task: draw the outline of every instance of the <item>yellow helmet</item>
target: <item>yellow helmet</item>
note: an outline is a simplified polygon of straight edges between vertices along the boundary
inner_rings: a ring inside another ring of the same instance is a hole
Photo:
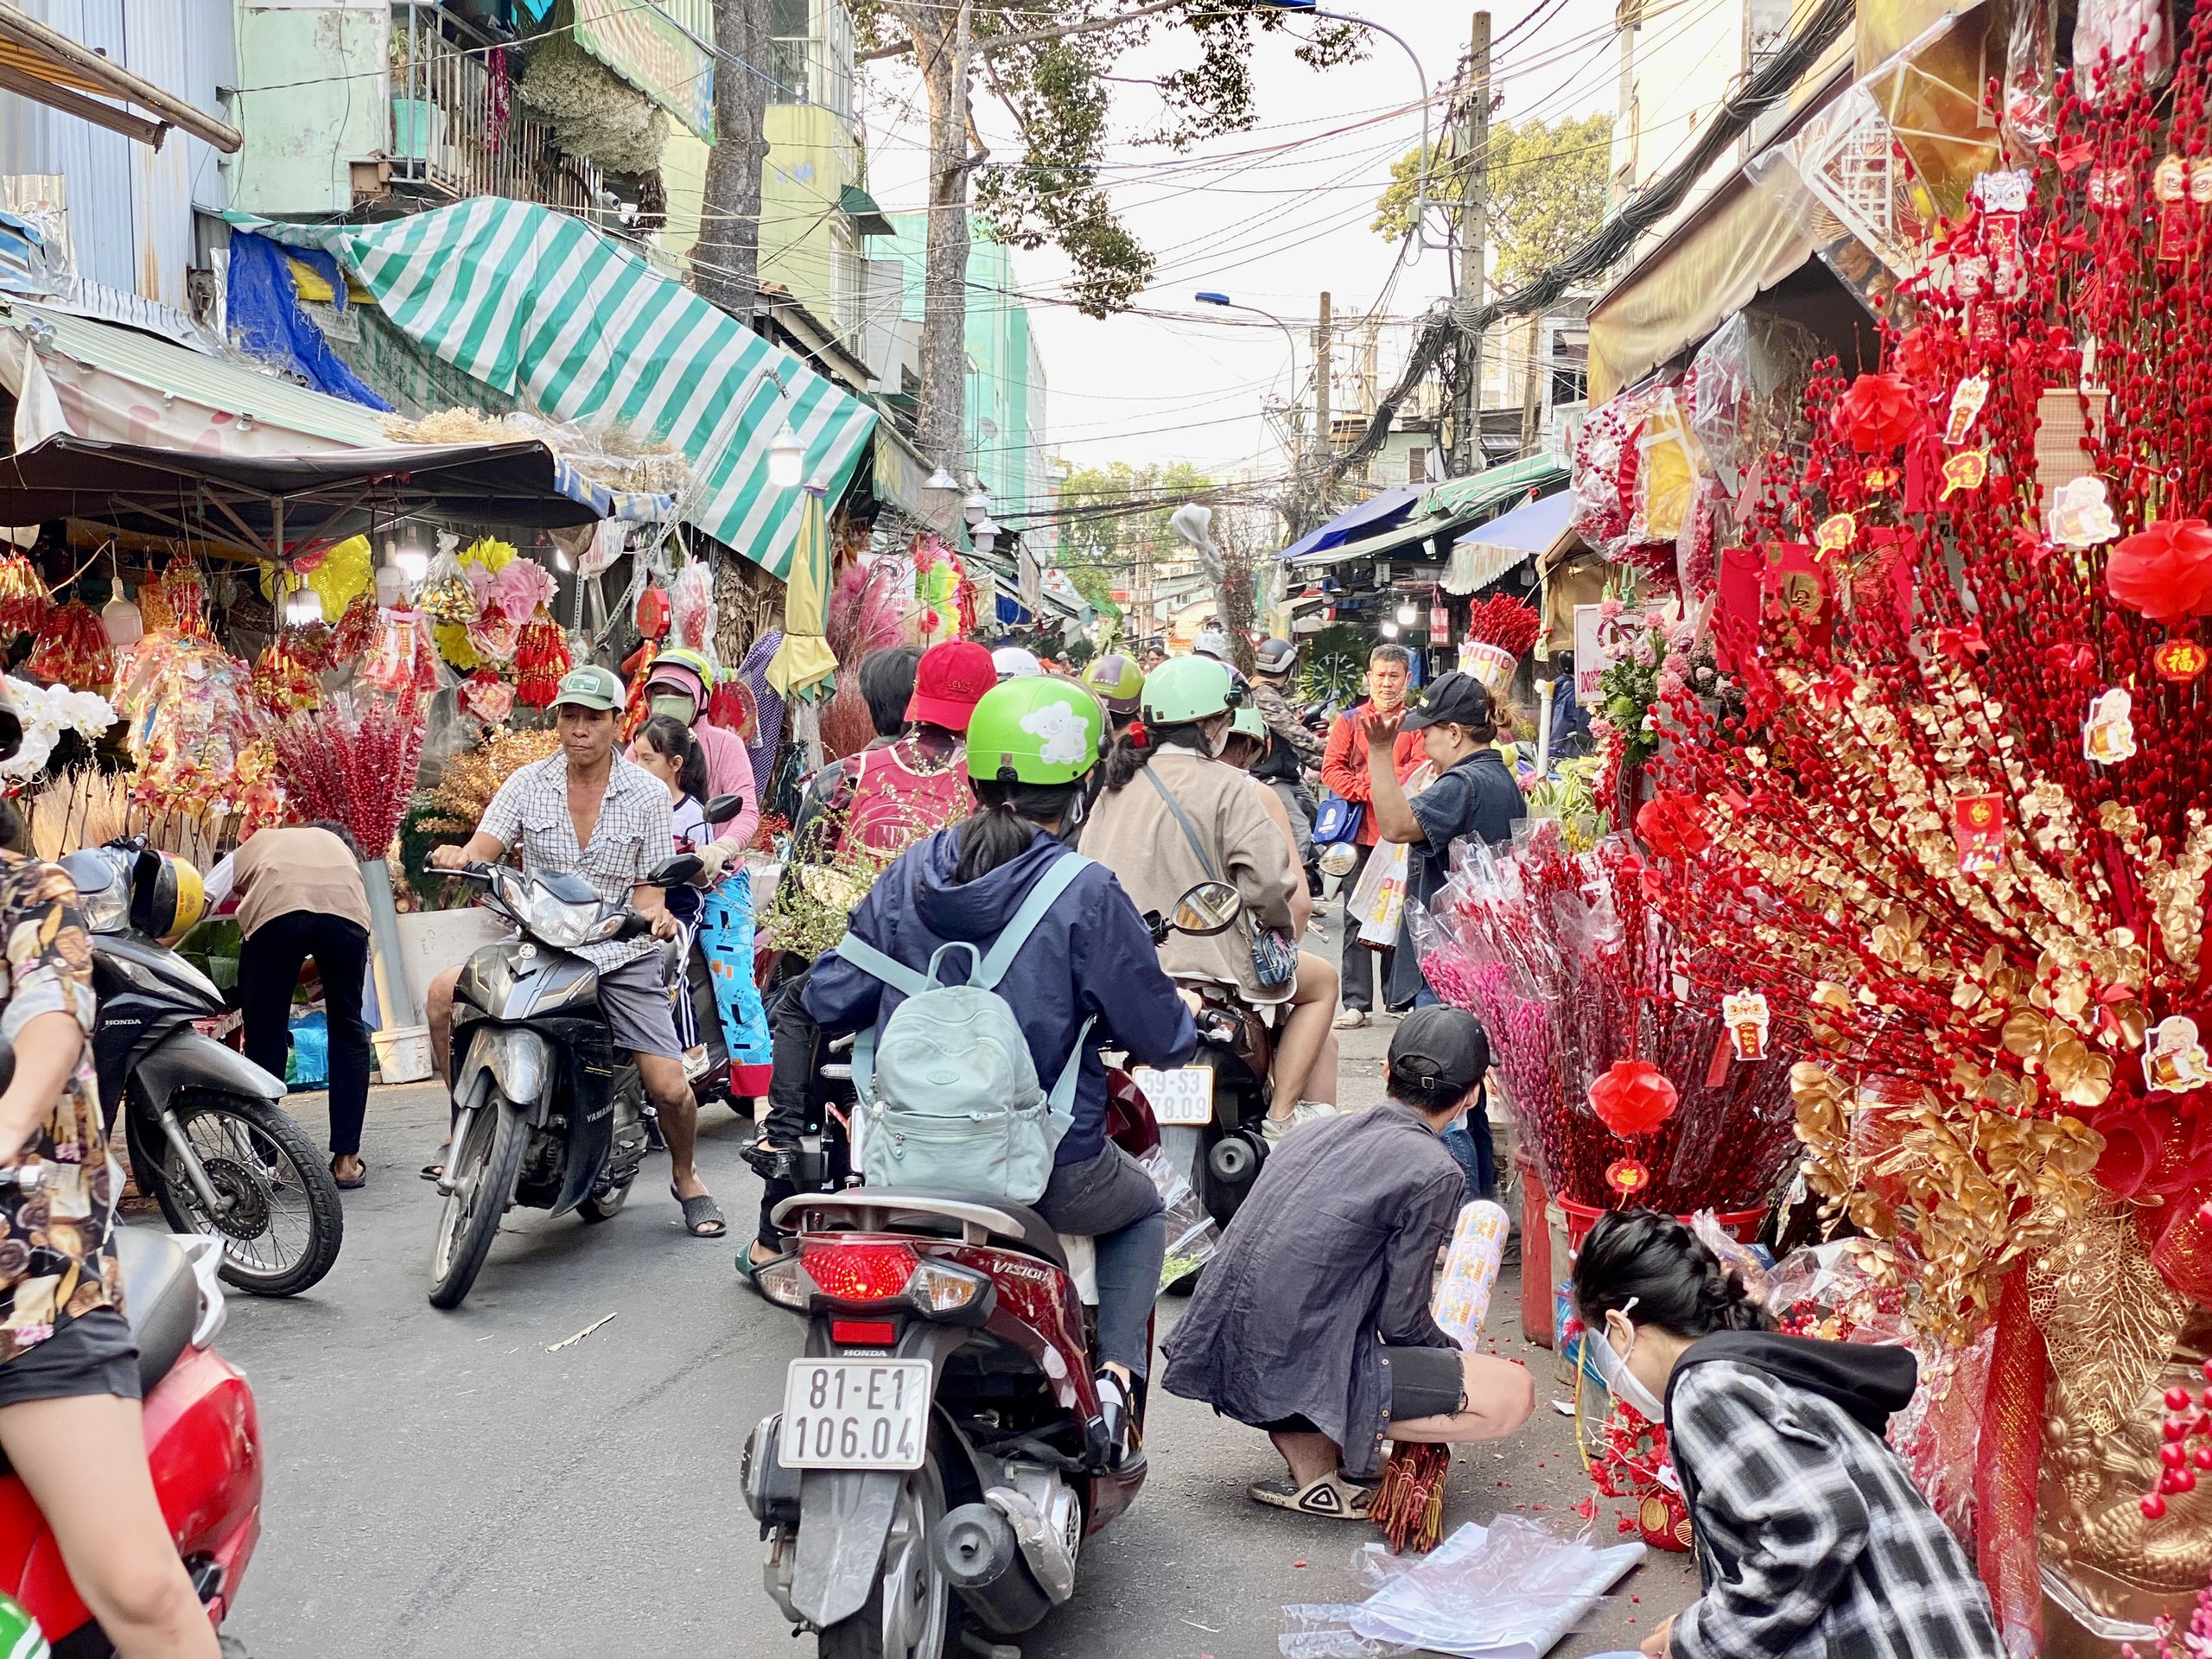
[[[194,866],[183,857],[149,849],[139,855],[132,880],[131,923],[137,931],[166,942],[182,937],[203,917],[207,907],[203,880]]]

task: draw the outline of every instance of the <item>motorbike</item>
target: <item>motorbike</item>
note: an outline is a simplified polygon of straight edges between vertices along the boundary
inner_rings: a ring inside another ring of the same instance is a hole
[[[74,882],[92,951],[92,981],[99,1005],[92,1048],[103,1115],[111,1126],[120,1109],[129,1156],[140,1189],[156,1200],[172,1230],[207,1236],[221,1248],[221,1277],[241,1291],[270,1296],[296,1295],[324,1278],[340,1254],[344,1228],[342,1200],[334,1176],[308,1133],[283,1108],[286,1085],[232,1049],[200,1033],[193,1022],[223,1014],[226,998],[213,982],[180,955],[132,926],[131,892],[157,855],[134,838],[70,854],[59,861]]]
[[[1073,1594],[1081,1549],[1135,1502],[1147,1473],[1141,1443],[1147,1390],[1135,1388],[1128,1451],[1116,1454],[1096,1390],[1096,1321],[1082,1294],[1094,1266],[1091,1240],[1060,1236],[1033,1210],[1001,1199],[853,1186],[785,1199],[772,1218],[794,1236],[793,1252],[757,1271],[766,1300],[807,1317],[805,1351],[788,1369],[783,1405],[753,1430],[741,1462],[744,1497],[767,1546],[763,1572],[768,1594],[795,1627],[816,1631],[820,1659],[938,1659],[963,1645],[1002,1658],[1014,1651],[994,1640],[1028,1631]],[[1233,888],[1210,882],[1184,896],[1169,925],[1193,932],[1224,931],[1241,906]],[[1137,1157],[1159,1143],[1143,1094],[1122,1090],[1109,1111],[1109,1137]]]
[[[453,1001],[452,1147],[437,1188],[444,1198],[433,1243],[430,1302],[445,1310],[466,1300],[507,1209],[517,1203],[597,1224],[620,1213],[652,1140],[650,1108],[633,1058],[616,1051],[596,999],[597,971],[576,950],[591,944],[639,937],[651,927],[643,914],[601,901],[591,886],[575,875],[528,876],[508,867],[474,863],[450,874],[483,889],[486,906],[517,926],[520,935],[480,947],[463,969]],[[696,854],[677,854],[647,873],[645,885],[665,887],[689,881],[703,868]]]

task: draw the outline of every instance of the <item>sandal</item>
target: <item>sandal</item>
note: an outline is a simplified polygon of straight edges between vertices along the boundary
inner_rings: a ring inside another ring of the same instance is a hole
[[[787,1258],[788,1253],[773,1257],[766,1262],[755,1261],[752,1254],[753,1243],[749,1240],[747,1249],[739,1254],[735,1262],[736,1269],[743,1281],[757,1294],[766,1300],[766,1295],[760,1285],[758,1276],[761,1269]]]
[[[331,1160],[331,1169],[334,1183],[341,1190],[357,1190],[365,1186],[366,1174],[365,1164],[362,1166],[359,1173],[350,1179],[340,1178],[337,1174],[337,1157]]]
[[[1347,1479],[1333,1471],[1303,1487],[1294,1487],[1287,1475],[1257,1482],[1248,1487],[1248,1497],[1260,1504],[1318,1517],[1357,1521],[1365,1521],[1375,1489]]]
[[[671,1193],[682,1208],[684,1230],[694,1237],[718,1239],[726,1236],[728,1229],[725,1217],[710,1194],[703,1193],[687,1198],[683,1197],[671,1182]]]
[[[1347,1030],[1363,1027],[1370,1024],[1370,1014],[1365,1010],[1348,1007],[1332,1021],[1333,1029]]]
[[[423,1166],[419,1172],[419,1178],[424,1181],[436,1182],[442,1180],[444,1175],[444,1165],[441,1163],[431,1163]]]

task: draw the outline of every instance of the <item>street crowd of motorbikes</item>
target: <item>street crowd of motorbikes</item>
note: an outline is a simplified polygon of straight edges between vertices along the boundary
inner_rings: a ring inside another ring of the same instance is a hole
[[[1113,1456],[1094,1382],[1090,1241],[1059,1236],[1026,1207],[865,1188],[852,1181],[850,1043],[826,1046],[814,1080],[821,1126],[760,1171],[796,1189],[773,1214],[794,1249],[758,1278],[766,1300],[805,1318],[804,1357],[792,1362],[784,1406],[754,1427],[744,1452],[744,1497],[766,1545],[765,1584],[777,1607],[830,1659],[938,1659],[962,1645],[995,1656],[1072,1594],[1083,1544],[1132,1503],[1147,1474],[1143,1452]],[[268,1297],[304,1292],[329,1272],[343,1241],[343,1210],[331,1169],[284,1105],[285,1085],[207,1033],[226,1014],[225,993],[155,933],[144,898],[160,877],[160,854],[129,838],[66,856],[92,941],[99,1015],[92,1045],[103,1110],[121,1137],[137,1185],[173,1230],[118,1230],[129,1319],[140,1349],[146,1440],[157,1493],[194,1583],[219,1628],[258,1536],[264,1462],[251,1389],[213,1346],[225,1320],[224,1286]],[[460,874],[515,932],[473,953],[456,990],[449,1079],[454,1119],[431,1255],[430,1301],[450,1309],[467,1298],[508,1209],[518,1205],[597,1224],[617,1214],[658,1135],[633,1062],[614,1048],[581,945],[642,932],[646,920],[571,878],[473,865]],[[1113,1071],[1111,1139],[1135,1156],[1161,1149],[1222,1225],[1235,1213],[1264,1164],[1273,1034],[1267,1019],[1221,985],[1194,983],[1200,1045],[1190,1065],[1211,1073],[1211,1098],[1163,1125],[1128,1074]],[[20,1482],[0,1479],[0,1582],[69,1659],[111,1655]],[[1151,924],[1155,939],[1232,926],[1241,906],[1234,887],[1206,882]],[[650,885],[672,887],[700,874],[696,855],[676,854],[650,874]],[[747,1111],[728,1083],[730,1047],[704,995],[723,1096]],[[1304,779],[1283,791],[1310,825],[1314,801]],[[734,816],[736,801],[708,803],[710,824]],[[1318,732],[1334,710],[1303,711]],[[1141,1447],[1142,1380],[1133,1405]],[[13,1059],[0,1043],[0,1087]]]

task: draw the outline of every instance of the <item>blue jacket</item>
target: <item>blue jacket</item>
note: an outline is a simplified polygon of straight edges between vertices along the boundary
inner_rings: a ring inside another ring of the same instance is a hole
[[[1139,912],[1109,871],[1097,864],[1080,874],[1039,924],[998,988],[1027,1035],[1039,1077],[1048,1086],[1065,1067],[1084,1020],[1096,1015],[1072,1106],[1073,1126],[1058,1145],[1056,1164],[1086,1161],[1104,1148],[1108,1086],[1099,1047],[1121,1047],[1137,1063],[1169,1068],[1186,1061],[1197,1045],[1192,1017],[1160,965],[1157,951]],[[849,928],[861,939],[920,972],[940,944],[962,940],[988,948],[1049,864],[1071,854],[1059,841],[1039,829],[1027,851],[971,883],[954,884],[960,846],[957,825],[908,848],[882,874],[850,918]],[[828,1033],[841,1033],[885,1022],[904,995],[832,953],[817,962],[804,991],[804,1007]]]

